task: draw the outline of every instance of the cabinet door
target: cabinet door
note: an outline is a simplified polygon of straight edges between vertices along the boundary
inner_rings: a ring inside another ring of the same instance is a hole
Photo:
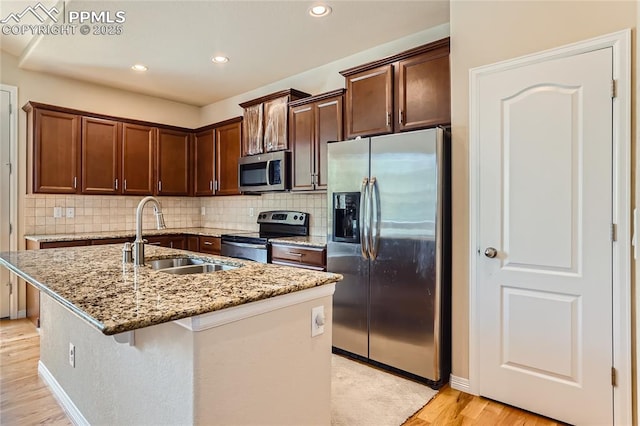
[[[393,66],[389,64],[349,76],[346,81],[347,89],[346,106],[347,138],[352,138],[358,136],[365,136],[378,134],[391,133],[393,129],[392,120],[393,92]]]
[[[121,145],[119,128],[121,124],[116,121],[87,117],[82,117],[82,139],[81,143],[82,161],[82,194],[119,194],[121,183],[119,179],[121,158],[120,153]]]
[[[287,126],[288,114],[288,103],[289,97],[285,96],[264,102],[264,147],[267,152],[283,150],[288,149],[288,130]]]
[[[186,237],[187,250],[191,251],[195,251],[195,252],[199,251],[199,237],[197,236],[192,236],[190,235]]]
[[[154,170],[153,165],[155,150],[156,129],[151,127],[123,123],[122,128],[122,193],[126,195],[149,195],[153,194],[154,186]]]
[[[215,161],[214,134],[213,130],[208,130],[194,135],[194,196],[212,195],[214,192],[214,167]]]
[[[158,133],[158,145],[156,162],[158,181],[156,190],[157,195],[168,195],[181,196],[189,195],[189,147],[190,133],[160,129]]]
[[[340,96],[316,103],[315,124],[316,141],[315,146],[315,176],[314,181],[316,190],[326,189],[327,185],[327,141],[343,141],[343,98]]]
[[[242,124],[239,122],[225,125],[215,129],[216,155],[216,195],[233,195],[240,194],[238,178],[238,160],[241,155],[241,135]]]
[[[34,138],[33,191],[39,193],[79,193],[80,189],[79,175],[80,155],[80,116],[67,113],[36,109],[34,120]]]
[[[258,154],[263,152],[263,103],[244,108],[243,123],[243,131],[242,156]]]
[[[397,130],[408,130],[450,123],[450,87],[449,54],[448,48],[443,48],[398,62],[398,103]]]
[[[315,130],[314,118],[315,104],[307,104],[291,108],[290,111],[290,127],[292,158],[292,190],[313,190],[314,158]]]

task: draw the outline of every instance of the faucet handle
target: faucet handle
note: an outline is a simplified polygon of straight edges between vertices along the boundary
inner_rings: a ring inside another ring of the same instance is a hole
[[[133,263],[132,246],[130,242],[129,242],[125,242],[122,250],[123,254],[123,263]]]

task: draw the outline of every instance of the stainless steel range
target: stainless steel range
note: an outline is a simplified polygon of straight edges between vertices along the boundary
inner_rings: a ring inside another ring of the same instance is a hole
[[[258,214],[257,221],[259,228],[259,232],[240,232],[232,234],[225,234],[221,235],[221,255],[225,256],[266,263],[270,263],[271,259],[270,245],[269,240],[273,238],[278,238],[292,236],[304,236],[308,235],[309,214],[304,212],[292,211],[266,211]]]

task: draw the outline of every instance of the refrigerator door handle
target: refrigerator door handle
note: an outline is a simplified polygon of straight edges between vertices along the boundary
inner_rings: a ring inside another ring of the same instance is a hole
[[[369,215],[369,255],[370,259],[375,260],[377,257],[379,243],[381,210],[380,209],[380,200],[378,186],[376,177],[371,177],[369,184],[369,198],[370,202]]]
[[[368,230],[367,226],[368,222],[367,220],[368,210],[367,206],[368,204],[368,185],[369,181],[367,177],[364,177],[362,182],[360,196],[360,205],[359,218],[360,224],[359,228],[360,234],[360,246],[361,254],[364,259],[368,259]]]

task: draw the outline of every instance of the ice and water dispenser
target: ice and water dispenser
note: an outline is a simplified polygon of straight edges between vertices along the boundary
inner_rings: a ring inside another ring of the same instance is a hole
[[[359,214],[360,216],[360,192],[342,192],[333,194],[333,241],[339,242],[356,243],[360,243]]]

